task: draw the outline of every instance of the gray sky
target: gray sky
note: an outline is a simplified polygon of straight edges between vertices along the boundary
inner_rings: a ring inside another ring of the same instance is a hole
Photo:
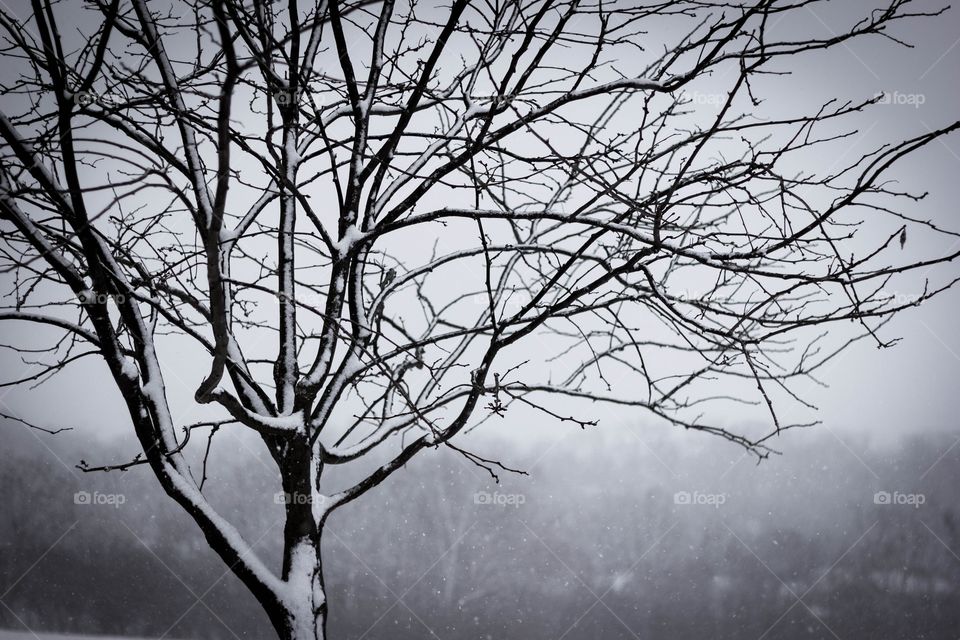
[[[866,341],[855,346],[833,363],[821,377],[830,388],[810,385],[806,398],[820,406],[819,416],[830,430],[845,436],[873,434],[886,438],[904,433],[955,428],[960,399],[960,333],[953,327],[960,307],[960,289],[900,316],[884,330],[884,338],[900,336],[904,339],[893,349],[879,350]],[[776,81],[777,94],[769,96],[771,114],[827,96],[861,99],[885,91],[893,103],[871,110],[858,122],[861,132],[849,149],[851,158],[884,141],[910,137],[941,126],[956,118],[960,101],[960,9],[954,9],[942,18],[913,21],[908,31],[902,25],[894,35],[917,45],[910,50],[879,38],[858,41],[825,54],[805,57],[792,77]],[[121,433],[128,428],[119,399],[102,365],[76,364],[58,377],[36,389],[21,388],[0,390],[0,402],[18,414],[32,417],[41,423],[81,425],[105,433]],[[956,203],[960,200],[960,138],[954,136],[928,148],[897,171],[905,185],[931,194],[910,213],[919,218],[929,218],[950,229],[960,229]],[[202,366],[178,354],[165,360],[171,396],[190,398]],[[518,411],[505,418],[500,427],[515,432],[549,434],[554,428],[528,429],[527,417]],[[829,31],[839,16],[811,14],[807,24],[789,24],[790,32],[808,29]],[[29,370],[7,351],[0,354],[0,363],[8,379]],[[642,414],[633,417],[613,413],[597,416],[610,428],[619,422],[647,420]],[[3,324],[4,343],[23,336],[22,329]],[[955,264],[936,269],[930,276],[944,277],[958,270]],[[25,0],[10,3],[15,13],[26,14]],[[742,416],[735,411],[721,418],[733,426]],[[919,5],[931,8],[939,4],[925,0]],[[835,10],[843,14],[850,5],[840,4]],[[822,158],[827,165],[837,158]]]

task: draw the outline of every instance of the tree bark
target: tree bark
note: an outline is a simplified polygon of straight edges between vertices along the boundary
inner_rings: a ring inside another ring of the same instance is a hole
[[[290,592],[280,611],[273,613],[267,611],[281,640],[326,640],[327,608],[319,546],[307,541],[299,544],[290,550],[293,562],[289,579]]]
[[[279,458],[285,502],[284,548],[282,576],[286,586],[285,597],[281,598],[280,611],[267,611],[281,640],[325,640],[327,609],[321,558],[321,530],[314,516],[313,507],[319,470],[311,451],[312,447],[307,439],[293,439],[282,446]]]

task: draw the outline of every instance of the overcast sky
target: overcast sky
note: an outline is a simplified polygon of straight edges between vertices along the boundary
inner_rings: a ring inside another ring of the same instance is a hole
[[[886,435],[955,428],[960,402],[960,332],[956,328],[960,299],[959,289],[898,318],[884,329],[884,338],[903,337],[894,349],[879,350],[866,341],[852,348],[820,376],[830,387],[808,386],[806,397],[821,408],[819,416],[831,430],[848,435],[871,433]],[[879,38],[857,41],[823,55],[804,57],[793,76],[778,83],[779,94],[771,98],[781,109],[791,104],[803,104],[811,95],[862,98],[886,91],[892,102],[867,113],[859,123],[861,134],[853,139],[849,152],[852,158],[885,141],[917,135],[952,121],[960,110],[960,9],[953,9],[944,17],[903,24],[895,35],[917,46],[910,50]],[[115,390],[101,365],[78,364],[38,389],[0,389],[0,401],[14,413],[34,417],[41,423],[85,426],[112,433],[129,428]],[[930,218],[947,228],[960,231],[957,203],[960,199],[960,139],[957,135],[930,146],[897,172],[905,185],[931,194],[910,213],[916,218]],[[808,13],[808,24],[789,24],[790,30],[830,30],[838,16]],[[30,369],[5,351],[0,358],[7,380]],[[196,364],[176,357],[164,363],[173,371],[179,367],[187,380]],[[602,423],[613,426],[619,421],[644,421],[642,414],[634,418],[612,415],[600,417]],[[27,16],[26,0],[7,1],[15,13]],[[8,343],[21,334],[6,323],[0,326]],[[942,276],[960,268],[951,264],[930,274]],[[739,417],[734,413],[723,418],[734,425]],[[174,393],[191,394],[193,390],[185,386]],[[924,0],[920,6],[932,8],[938,4]],[[839,5],[838,11],[861,4]],[[57,10],[62,14],[70,10],[65,4]],[[827,165],[837,158],[822,158]],[[172,377],[167,386],[177,387]]]

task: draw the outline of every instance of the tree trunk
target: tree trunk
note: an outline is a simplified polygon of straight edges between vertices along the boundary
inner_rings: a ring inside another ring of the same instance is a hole
[[[293,440],[283,448],[280,458],[282,484],[286,499],[285,509],[284,548],[282,576],[286,589],[280,601],[279,611],[267,611],[281,640],[325,640],[327,608],[322,569],[321,548],[321,524],[316,521],[313,511],[313,502],[318,496],[316,491],[319,468],[311,453],[311,446],[307,440]]]
[[[270,616],[273,621],[280,640],[325,640],[327,609],[319,547],[308,541],[303,541],[290,550],[291,566],[288,583],[290,590],[282,612],[277,616]]]

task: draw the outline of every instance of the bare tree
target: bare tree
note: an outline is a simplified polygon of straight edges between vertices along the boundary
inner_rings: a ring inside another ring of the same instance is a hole
[[[818,109],[770,109],[765,99],[797,61],[869,37],[893,40],[899,22],[941,14],[906,0],[890,0],[823,35],[797,32],[795,15],[826,8],[823,0],[597,2],[560,0],[424,3],[387,0],[320,1],[34,0],[20,17],[3,8],[2,232],[6,297],[1,319],[47,325],[61,332],[39,372],[12,383],[44,380],[86,356],[101,357],[126,406],[142,453],[130,461],[85,470],[148,465],[169,495],[193,517],[212,548],[258,599],[281,638],[324,638],[327,609],[320,555],[321,534],[328,515],[374,488],[422,451],[445,446],[496,475],[510,464],[468,450],[455,436],[515,408],[584,427],[598,423],[596,414],[578,415],[575,400],[646,412],[674,425],[721,436],[764,458],[774,435],[799,424],[782,416],[779,405],[807,402],[795,388],[856,339],[889,344],[877,331],[891,315],[941,292],[953,283],[920,284],[924,270],[960,255],[928,249],[957,235],[908,212],[921,196],[897,189],[890,172],[913,153],[957,129],[959,122],[843,159],[860,117],[879,97],[849,103],[824,96]],[[253,429],[269,449],[286,495],[282,568],[269,568],[203,495],[210,441],[227,429]],[[184,422],[164,386],[170,363],[186,359],[203,372],[192,402],[203,422]],[[770,416],[764,433],[735,432],[717,422],[711,406],[754,403]],[[334,491],[323,473],[340,464],[365,469],[361,481]],[[908,300],[889,294],[896,281],[923,291]],[[705,110],[696,92],[717,98]]]

